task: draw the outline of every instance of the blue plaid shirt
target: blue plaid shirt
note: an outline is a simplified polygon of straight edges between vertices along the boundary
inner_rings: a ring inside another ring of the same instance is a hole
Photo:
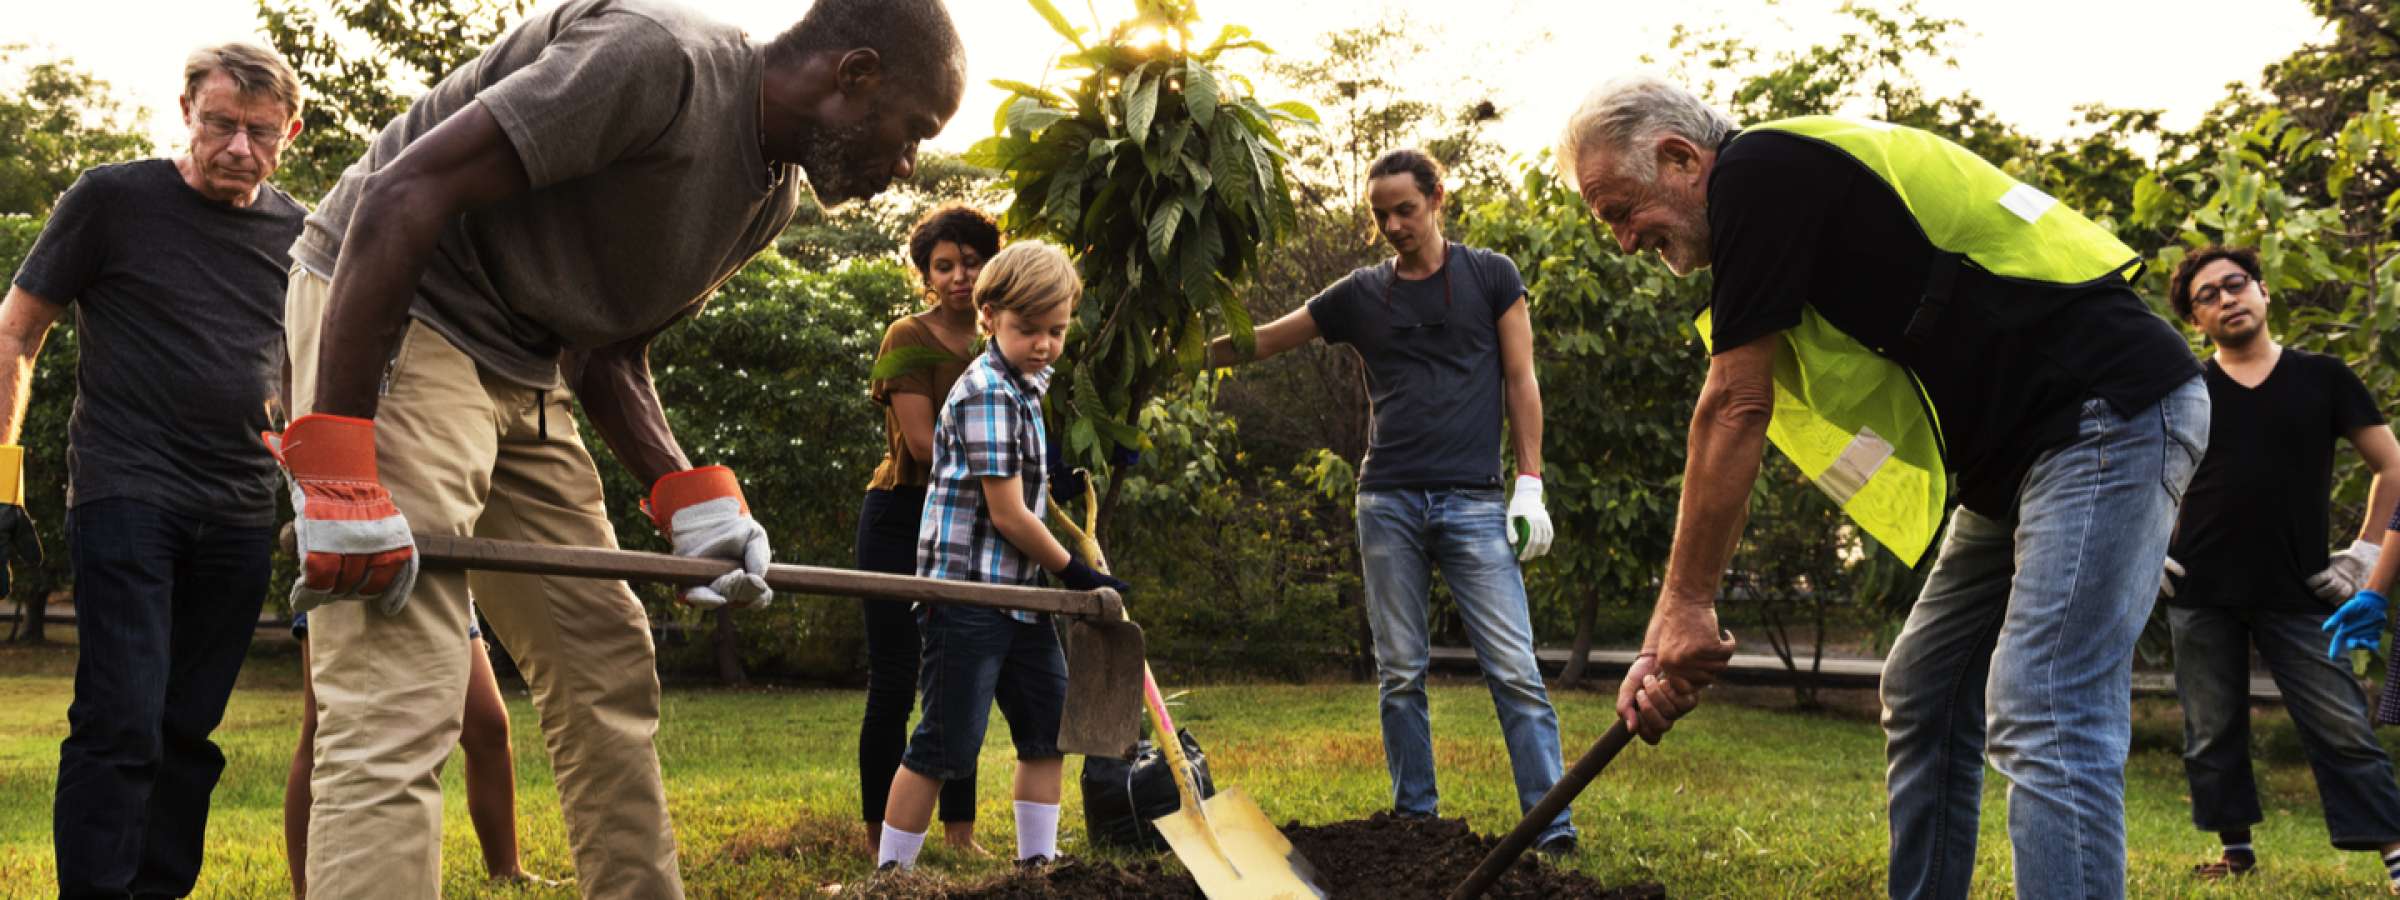
[[[1001,355],[996,339],[956,382],[936,418],[930,479],[917,546],[918,576],[1014,585],[1040,585],[1043,571],[993,526],[980,479],[1020,477],[1027,507],[1039,520],[1046,512],[1046,445],[1041,402],[1052,372],[1047,368],[1033,375],[1019,374]],[[1028,624],[1044,621],[1042,614],[1014,611],[1009,615]]]

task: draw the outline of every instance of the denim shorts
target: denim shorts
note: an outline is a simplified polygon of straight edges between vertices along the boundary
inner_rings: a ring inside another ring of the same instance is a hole
[[[941,781],[969,775],[982,748],[991,708],[997,704],[1008,723],[1018,760],[1041,760],[1061,757],[1057,742],[1066,689],[1066,663],[1059,635],[1048,617],[1037,623],[1018,622],[1005,611],[961,606],[926,605],[918,611],[923,647],[919,671],[922,715],[901,762],[911,771]]]

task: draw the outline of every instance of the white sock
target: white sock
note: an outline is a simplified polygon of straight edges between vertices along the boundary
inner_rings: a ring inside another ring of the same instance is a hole
[[[879,869],[885,863],[898,862],[902,869],[913,868],[927,833],[912,833],[899,830],[887,823],[882,827],[877,864]]]
[[[2400,850],[2396,850],[2389,853],[2382,854],[2382,859],[2387,868],[2387,875],[2392,885],[2400,888]]]
[[[1017,835],[1017,859],[1021,860],[1039,857],[1057,857],[1056,841],[1060,805],[1017,801],[1014,806]]]

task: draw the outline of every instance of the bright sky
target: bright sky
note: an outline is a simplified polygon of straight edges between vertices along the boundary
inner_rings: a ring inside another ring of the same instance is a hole
[[[1643,54],[1665,57],[1671,27],[1716,25],[1767,49],[1801,47],[1838,33],[1837,0],[1649,0],[1199,0],[1203,15],[1249,26],[1285,56],[1316,56],[1327,33],[1400,11],[1417,24],[1430,51],[1420,64],[1431,99],[1451,103],[1489,96],[1505,113],[1496,135],[1509,149],[1529,153],[1547,146],[1580,94],[1613,74],[1640,67]],[[2169,126],[2187,125],[2221,97],[2228,82],[2255,82],[2262,67],[2321,34],[2300,0],[2247,3],[2235,22],[2228,13],[2194,16],[2187,0],[1918,0],[1923,12],[1965,21],[1956,70],[1917,73],[1939,92],[1968,87],[2003,119],[2045,135],[2065,131],[2078,104],[2167,109]],[[202,43],[256,35],[253,0],[24,0],[0,22],[0,44],[23,43],[72,58],[151,110],[153,129],[170,149],[184,141],[175,114],[183,54]],[[935,146],[958,151],[987,133],[1000,93],[985,83],[994,78],[1039,82],[1064,43],[1020,0],[950,0],[967,45],[972,93]],[[797,20],[799,0],[686,0],[764,39]],[[1055,0],[1072,21],[1089,25],[1093,7],[1109,22],[1130,10],[1130,0]]]

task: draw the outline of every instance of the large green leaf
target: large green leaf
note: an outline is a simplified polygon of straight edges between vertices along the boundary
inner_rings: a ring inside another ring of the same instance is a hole
[[[1148,227],[1148,245],[1152,259],[1163,265],[1170,262],[1171,248],[1185,210],[1178,204],[1161,206],[1152,217]]]
[[[1004,79],[995,79],[988,82],[991,86],[1010,92],[1012,95],[1037,98],[1056,106],[1070,105],[1068,100],[1049,90],[1022,82]]]
[[[1006,127],[1015,134],[1031,137],[1053,124],[1071,116],[1063,110],[1050,107],[1040,100],[1032,97],[1019,97],[1007,105],[1006,112]]]
[[[1279,113],[1293,121],[1305,122],[1314,125],[1322,124],[1320,117],[1313,107],[1299,101],[1287,101],[1268,106],[1268,110]]]
[[[1156,114],[1159,85],[1163,77],[1149,77],[1146,65],[1134,75],[1136,80],[1127,98],[1126,117],[1126,127],[1129,138],[1136,144],[1146,143],[1150,126]]]
[[[1056,8],[1049,0],[1027,0],[1030,4],[1050,25],[1053,29],[1081,50],[1087,47],[1080,33]]]
[[[1201,129],[1208,129],[1217,111],[1219,89],[1215,78],[1205,66],[1195,62],[1188,62],[1184,67],[1183,95],[1188,113],[1193,123]]]

